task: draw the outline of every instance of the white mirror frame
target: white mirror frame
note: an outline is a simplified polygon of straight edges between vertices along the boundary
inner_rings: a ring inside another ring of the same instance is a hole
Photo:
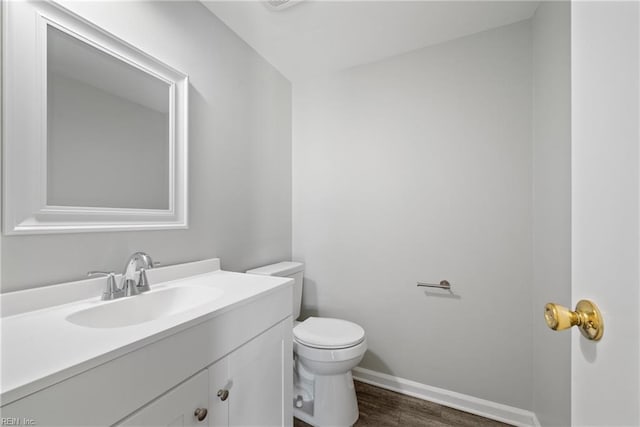
[[[52,2],[28,1],[18,2],[2,1],[3,106],[3,230],[5,235],[160,229],[188,229],[188,93],[189,87],[188,76],[168,66],[131,45]],[[170,181],[168,209],[101,208],[47,205],[47,26],[52,26],[168,83],[170,87]]]

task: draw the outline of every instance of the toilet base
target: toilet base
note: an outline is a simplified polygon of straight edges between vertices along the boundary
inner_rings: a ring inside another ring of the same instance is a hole
[[[294,400],[294,416],[302,421],[315,427],[350,427],[358,420],[359,414],[357,400],[351,370],[346,373],[337,375],[315,375],[314,380],[314,397],[313,401],[304,401],[301,408],[296,408]]]

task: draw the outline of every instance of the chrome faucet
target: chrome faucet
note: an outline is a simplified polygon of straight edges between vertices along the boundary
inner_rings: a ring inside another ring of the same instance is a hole
[[[137,295],[150,290],[148,279],[146,274],[146,270],[154,267],[154,263],[151,257],[147,254],[143,252],[134,252],[126,263],[124,271],[122,275],[120,286],[116,285],[115,275],[113,272],[95,271],[88,272],[88,277],[103,276],[107,277],[107,286],[102,295],[102,300],[113,300],[121,297]],[[136,284],[135,275],[139,272],[139,278]]]
[[[149,284],[146,273],[146,270],[155,267],[152,258],[147,254],[143,252],[136,252],[131,255],[125,266],[122,278],[120,289],[124,292],[124,296],[130,296],[145,292],[150,290]],[[139,278],[136,284],[135,275],[139,270]]]

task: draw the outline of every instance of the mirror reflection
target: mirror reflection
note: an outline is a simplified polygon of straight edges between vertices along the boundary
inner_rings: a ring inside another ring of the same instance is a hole
[[[62,206],[147,209],[169,209],[170,202],[171,118],[171,87],[169,83],[101,50],[73,37],[55,27],[47,27],[47,206]]]

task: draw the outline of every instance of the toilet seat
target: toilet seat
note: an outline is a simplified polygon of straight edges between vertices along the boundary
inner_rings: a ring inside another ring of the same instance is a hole
[[[344,349],[356,346],[365,340],[365,334],[364,329],[355,323],[340,319],[330,318],[311,317],[293,327],[293,334],[294,338],[298,343],[310,348],[333,350]]]
[[[365,339],[357,345],[345,348],[335,349],[324,349],[311,347],[303,344],[294,339],[293,346],[294,353],[300,358],[316,362],[320,362],[332,364],[340,364],[338,363],[362,358],[367,349],[367,341]]]

